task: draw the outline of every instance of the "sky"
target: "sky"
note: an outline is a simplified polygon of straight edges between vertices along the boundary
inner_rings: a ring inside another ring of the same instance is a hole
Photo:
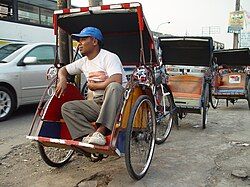
[[[229,18],[229,13],[234,11],[235,9],[236,0],[153,0],[138,0],[135,2],[140,2],[142,5],[144,14],[151,30],[161,32],[165,34],[169,34],[183,36],[187,35],[190,36],[202,36],[202,34],[207,36],[208,30],[209,27],[216,30],[211,35],[215,41],[221,42],[225,44],[225,48],[233,48],[233,33],[227,33]],[[246,10],[244,11],[250,12],[250,0],[240,0],[241,6],[241,10]],[[71,0],[72,5],[79,6],[88,6],[90,1],[86,0]],[[115,4],[119,3],[132,2],[128,0],[103,0],[103,4]]]

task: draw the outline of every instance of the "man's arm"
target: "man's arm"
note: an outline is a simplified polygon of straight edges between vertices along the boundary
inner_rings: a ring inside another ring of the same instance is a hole
[[[55,92],[55,94],[59,99],[61,96],[64,92],[67,87],[67,77],[68,73],[65,67],[65,66],[61,68],[60,67],[58,74],[58,81],[57,86]]]
[[[112,82],[116,82],[122,84],[122,74],[115,74],[105,80],[104,82],[99,82],[89,81],[88,83],[88,87],[91,91],[100,90],[105,90],[106,87]]]

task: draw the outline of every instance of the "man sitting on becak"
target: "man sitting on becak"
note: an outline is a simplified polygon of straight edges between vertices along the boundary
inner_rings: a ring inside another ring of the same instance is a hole
[[[63,94],[67,86],[67,76],[68,74],[72,75],[84,72],[88,82],[87,85],[90,90],[93,91],[93,100],[77,100],[64,103],[61,109],[62,115],[66,123],[72,138],[73,139],[79,139],[80,137],[84,137],[82,141],[88,143],[102,145],[106,145],[106,140],[105,136],[110,134],[112,130],[118,110],[123,98],[124,87],[127,81],[120,59],[117,55],[101,48],[103,45],[103,36],[100,30],[94,27],[86,27],[78,34],[72,34],[72,38],[80,42],[80,52],[86,56],[74,62],[63,67],[59,70],[58,77],[59,80],[56,89],[56,96],[59,97]],[[97,126],[97,130],[89,123],[95,122]]]

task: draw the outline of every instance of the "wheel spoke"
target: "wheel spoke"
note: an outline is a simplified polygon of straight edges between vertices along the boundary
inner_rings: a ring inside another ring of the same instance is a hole
[[[154,147],[155,139],[153,138],[155,135],[155,120],[154,109],[152,104],[150,100],[144,98],[148,98],[148,96],[140,96],[134,106],[132,110],[131,115],[129,119],[128,129],[128,133],[126,137],[126,148],[125,157],[126,163],[130,176],[136,179],[139,179],[143,177],[148,169],[152,159]]]
[[[6,92],[0,91],[0,117],[3,117],[7,115],[11,108],[11,101],[10,97]]]
[[[160,86],[157,90],[156,93],[159,103],[158,101],[158,107],[156,107],[164,110],[157,110],[157,117],[156,136],[156,143],[159,144],[163,143],[166,140],[170,133],[172,127],[173,121],[173,100],[171,95],[170,92],[167,91],[167,88],[162,85],[162,89]]]
[[[44,146],[40,143],[38,144],[40,153],[44,161],[49,165],[53,167],[60,167],[66,164],[72,156],[74,152],[73,150],[66,149],[54,147],[50,147]]]

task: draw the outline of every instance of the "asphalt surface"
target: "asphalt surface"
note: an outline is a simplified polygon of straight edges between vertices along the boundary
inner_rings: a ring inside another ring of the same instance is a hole
[[[227,108],[224,102],[220,102],[218,109],[209,109],[207,128],[204,130],[199,127],[201,120],[201,115],[197,114],[189,114],[182,120],[180,120],[180,127],[178,131],[175,126],[165,144],[156,146],[152,163],[145,177],[139,181],[135,181],[129,177],[125,164],[124,158],[109,157],[101,162],[93,163],[83,156],[75,154],[69,164],[59,169],[49,167],[44,163],[39,154],[36,145],[25,139],[25,135],[28,133],[30,124],[35,111],[35,106],[27,106],[19,109],[10,120],[0,123],[0,186],[36,186],[41,187],[58,186],[110,186],[114,187],[119,186],[180,186],[204,186],[208,187],[213,186],[219,187],[230,186],[250,186],[250,111],[245,100],[241,100],[234,105],[230,104]]]

